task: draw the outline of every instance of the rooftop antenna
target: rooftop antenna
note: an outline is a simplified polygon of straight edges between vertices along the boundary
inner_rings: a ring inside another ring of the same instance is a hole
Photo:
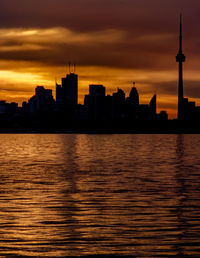
[[[74,62],[74,74],[76,71],[76,64]]]
[[[179,53],[182,53],[182,13],[180,13],[180,29],[179,42]]]
[[[71,73],[71,62],[69,62],[69,73]]]

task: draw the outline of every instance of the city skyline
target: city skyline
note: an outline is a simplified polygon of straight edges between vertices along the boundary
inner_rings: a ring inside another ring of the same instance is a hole
[[[158,111],[165,109],[171,118],[175,118],[177,114],[177,65],[174,59],[177,50],[178,28],[177,24],[179,13],[183,11],[184,34],[184,50],[187,55],[187,63],[184,70],[184,86],[185,96],[199,105],[200,89],[200,78],[198,70],[199,63],[198,36],[196,32],[198,28],[198,16],[197,12],[199,4],[192,0],[189,5],[184,1],[174,1],[170,3],[163,1],[161,5],[157,0],[147,1],[107,1],[106,8],[103,2],[97,1],[94,5],[91,1],[86,0],[85,7],[78,1],[57,1],[57,5],[53,0],[35,5],[31,0],[28,6],[24,1],[20,0],[19,9],[15,3],[11,6],[1,0],[3,12],[1,16],[0,41],[0,100],[23,102],[32,96],[35,86],[40,85],[53,90],[55,95],[55,77],[62,78],[66,74],[69,61],[77,63],[77,72],[79,76],[79,103],[83,103],[84,95],[88,93],[88,84],[101,84],[106,86],[108,94],[112,94],[118,87],[123,89],[127,95],[134,80],[136,82],[136,86],[141,95],[141,103],[147,104],[153,93],[157,93]],[[70,10],[70,14],[64,16],[64,10]],[[53,14],[59,11],[59,16]],[[44,9],[45,3],[48,8]]]

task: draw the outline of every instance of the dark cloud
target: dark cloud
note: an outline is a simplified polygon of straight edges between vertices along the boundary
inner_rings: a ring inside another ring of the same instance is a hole
[[[178,82],[176,81],[172,81],[168,82],[158,82],[153,84],[152,87],[153,89],[157,90],[159,94],[170,95],[175,96],[173,95],[177,95],[178,89]],[[200,98],[200,81],[197,81],[185,80],[184,85],[184,93],[185,97],[190,98],[192,98],[197,99],[195,98]]]
[[[0,0],[0,26],[3,28],[11,27],[30,28],[41,28],[64,27],[74,33],[78,34],[82,33],[86,35],[97,32],[101,33],[105,40],[95,41],[95,37],[92,37],[90,42],[71,42],[63,41],[59,38],[67,38],[64,31],[60,31],[60,35],[57,40],[55,36],[47,42],[41,42],[45,35],[40,34],[39,37],[29,36],[28,40],[22,35],[16,39],[12,38],[5,40],[1,39],[0,45],[4,47],[0,54],[0,59],[38,61],[61,65],[67,62],[67,59],[73,59],[81,65],[93,65],[123,67],[145,69],[149,68],[156,69],[170,69],[178,47],[178,17],[180,11],[184,10],[184,47],[187,53],[190,58],[196,58],[200,44],[197,33],[198,23],[198,13],[197,11],[200,7],[200,2],[195,0],[188,1],[184,0],[175,0],[173,1],[163,0],[143,0],[69,0],[28,0]],[[111,29],[122,32],[125,34],[120,40],[107,42],[108,33],[105,32]],[[16,48],[11,51],[4,46],[16,47],[22,45],[24,49]],[[27,48],[27,43],[32,44],[32,48]],[[47,35],[49,40],[53,35]],[[35,47],[33,50],[33,43]]]
[[[4,35],[2,35],[0,44],[3,48],[0,54],[0,59],[38,61],[54,65],[61,65],[67,62],[67,59],[71,59],[82,65],[92,65],[137,68],[142,69],[152,68],[153,69],[172,69],[172,63],[178,47],[178,18],[180,11],[184,11],[184,47],[187,52],[189,58],[196,60],[198,57],[198,51],[200,44],[197,33],[198,29],[199,19],[198,9],[200,8],[200,2],[195,0],[176,0],[172,1],[166,0],[125,0],[57,0],[0,0],[0,26],[3,28],[42,28],[63,27],[78,35],[80,34],[89,35],[93,33],[100,33],[102,36],[101,41],[95,41],[95,36],[91,37],[89,41],[70,42],[70,38],[61,29],[58,39],[47,34],[48,42],[46,42],[45,35],[40,34],[38,37],[33,36],[25,37],[21,35],[16,38],[3,39]],[[118,31],[123,32],[124,36],[118,40],[107,42],[109,35],[108,31],[112,29]],[[12,52],[6,47],[13,46]],[[62,39],[69,39],[63,42]],[[16,48],[21,46],[24,48]]]
[[[0,23],[2,27],[48,27],[63,26],[74,30],[83,31],[113,28],[120,29],[127,29],[145,33],[148,31],[167,31],[171,30],[170,26],[172,26],[180,11],[184,11],[186,17],[190,17],[190,22],[195,23],[198,19],[198,10],[200,6],[199,1],[193,0],[175,0],[171,1],[167,0],[83,0],[13,0],[0,0],[0,4],[1,8],[0,13]]]
[[[49,29],[38,29],[34,31],[24,29],[13,31],[12,29],[6,30],[0,30],[0,60],[27,61],[35,61],[50,65],[64,65],[69,60],[73,60],[81,66],[100,66],[139,69],[171,69],[171,60],[170,56],[174,59],[173,46],[172,42],[176,42],[176,38],[172,35],[165,34],[155,35],[148,35],[136,37],[127,32],[112,30],[100,31],[97,33],[83,33],[73,32],[66,29],[57,28]]]

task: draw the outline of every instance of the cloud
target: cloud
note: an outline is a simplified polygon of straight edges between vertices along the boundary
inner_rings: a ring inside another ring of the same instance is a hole
[[[104,0],[31,0],[0,0],[0,25],[2,28],[7,27],[43,28],[60,27],[68,28],[73,31],[82,32],[107,30],[108,29],[113,29],[133,32],[138,35],[151,33],[168,33],[175,32],[178,27],[175,27],[180,11],[183,11],[184,16],[184,20],[187,20],[186,27],[189,34],[193,35],[198,23],[199,17],[198,11],[200,7],[199,1],[195,0],[161,0]]]
[[[174,36],[170,34],[161,34],[157,35],[153,34],[142,36],[134,36],[126,32],[118,30],[106,30],[95,32],[89,32],[85,33],[81,32],[75,32],[65,28],[57,28],[37,29],[39,28],[25,29],[20,28],[16,29],[0,29],[0,60],[27,61],[35,61],[50,65],[65,65],[69,60],[73,60],[82,66],[96,66],[115,67],[141,69],[149,68],[156,69],[160,69],[170,67],[168,60],[170,60],[168,55],[170,51],[169,44],[165,43],[174,40]],[[159,62],[161,58],[164,62]]]
[[[161,94],[171,95],[173,96],[178,94],[178,82],[176,81],[171,81],[169,82],[163,82],[155,83],[151,86],[154,88],[158,89],[158,92]],[[195,99],[200,98],[200,81],[195,81],[185,80],[184,83],[184,93],[185,97]]]

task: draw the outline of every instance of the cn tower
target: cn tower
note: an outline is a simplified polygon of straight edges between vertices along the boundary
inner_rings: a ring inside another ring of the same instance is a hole
[[[183,120],[184,118],[184,105],[183,100],[184,102],[183,85],[183,62],[185,62],[185,56],[182,51],[182,15],[180,15],[180,27],[179,44],[179,49],[178,53],[176,57],[176,62],[180,63],[179,64],[179,74],[178,91],[178,118],[179,120]]]

